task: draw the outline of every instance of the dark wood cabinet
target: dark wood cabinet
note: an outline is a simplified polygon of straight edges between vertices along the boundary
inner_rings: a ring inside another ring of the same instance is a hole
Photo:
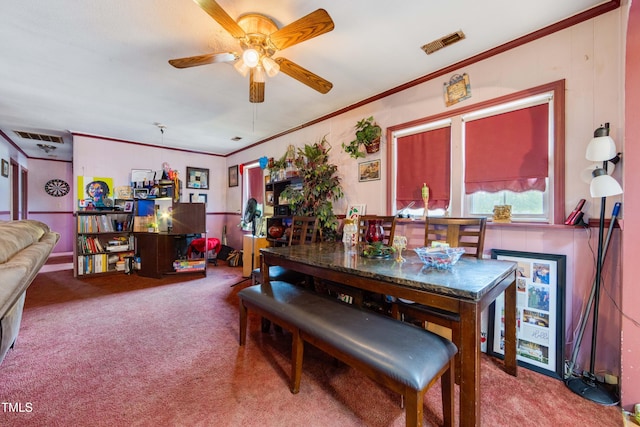
[[[204,203],[174,203],[172,211],[172,231],[159,233],[135,233],[137,253],[140,257],[140,267],[138,274],[145,277],[159,278],[167,274],[200,273],[206,275],[206,258],[198,265],[202,267],[176,270],[173,264],[178,261],[186,261],[189,242],[195,238],[206,238],[206,215]]]
[[[292,216],[290,208],[287,202],[281,197],[281,193],[289,186],[302,186],[302,178],[297,177],[284,180],[271,182],[265,184],[265,192],[268,200],[273,200],[273,215],[267,218],[267,240],[273,244],[278,245],[286,244],[288,240],[288,234],[287,229],[291,228]],[[279,226],[283,232],[281,235],[274,235],[270,233],[271,226]]]

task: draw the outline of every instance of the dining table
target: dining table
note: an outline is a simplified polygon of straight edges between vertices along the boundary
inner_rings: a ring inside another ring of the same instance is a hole
[[[323,242],[314,244],[261,248],[261,268],[263,275],[263,283],[269,284],[269,266],[279,266],[301,273],[309,277],[322,279],[394,298],[401,298],[456,314],[461,324],[458,346],[460,365],[459,380],[460,426],[481,426],[481,314],[500,294],[504,293],[504,357],[503,370],[512,376],[517,376],[516,342],[516,263],[511,261],[470,257],[461,257],[451,268],[439,269],[425,265],[415,252],[409,249],[403,253],[404,262],[396,261],[395,257],[366,257],[361,248],[345,245],[341,242]]]

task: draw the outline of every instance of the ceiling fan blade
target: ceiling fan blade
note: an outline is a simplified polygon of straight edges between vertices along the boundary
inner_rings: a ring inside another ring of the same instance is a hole
[[[269,40],[276,49],[281,50],[325,33],[334,29],[334,23],[328,13],[323,9],[319,9],[282,28],[269,35]]]
[[[279,57],[274,59],[280,65],[280,71],[299,81],[304,84],[321,93],[324,94],[328,93],[333,87],[332,83],[298,65],[287,59]]]
[[[218,53],[201,55],[182,58],[174,59],[168,61],[171,65],[177,68],[185,68],[215,63],[226,62],[231,62],[237,60],[240,56],[234,52],[227,52],[225,53]]]
[[[264,102],[265,82],[258,82],[254,81],[254,69],[250,69],[250,76],[249,97],[250,103],[260,103]]]
[[[193,0],[206,12],[228,32],[235,38],[240,39],[246,36],[245,32],[237,23],[234,19],[230,17],[222,7],[214,0]]]

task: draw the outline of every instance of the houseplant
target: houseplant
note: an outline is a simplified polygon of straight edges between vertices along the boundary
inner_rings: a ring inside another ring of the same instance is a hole
[[[274,181],[284,180],[284,171],[286,167],[286,152],[280,159],[276,160],[272,158],[267,167],[270,173],[271,180]]]
[[[356,158],[365,157],[364,153],[360,151],[360,145],[364,146],[367,153],[376,153],[379,149],[380,139],[382,131],[381,127],[375,122],[372,115],[371,117],[358,121],[355,127],[355,139],[348,144],[342,143],[343,148],[351,157]]]
[[[325,240],[335,239],[337,233],[338,221],[333,211],[333,202],[343,197],[343,191],[340,183],[340,179],[336,174],[337,166],[329,163],[328,154],[331,148],[324,136],[320,141],[312,144],[307,144],[302,148],[298,148],[295,163],[302,181],[302,188],[288,187],[281,193],[289,202],[292,214],[298,216],[316,216],[319,221],[319,227]]]

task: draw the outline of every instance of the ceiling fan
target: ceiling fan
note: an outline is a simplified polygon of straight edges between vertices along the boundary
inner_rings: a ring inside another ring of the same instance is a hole
[[[240,42],[242,53],[232,52],[213,53],[169,60],[170,64],[178,69],[221,62],[235,62],[234,66],[243,76],[250,75],[249,97],[250,103],[260,103],[264,101],[265,74],[272,78],[280,71],[323,94],[331,91],[332,83],[293,62],[282,57],[271,58],[276,52],[333,30],[334,24],[328,13],[323,9],[319,9],[279,29],[273,20],[261,14],[255,13],[246,14],[238,18],[236,23],[215,0],[193,0],[229,33]]]

